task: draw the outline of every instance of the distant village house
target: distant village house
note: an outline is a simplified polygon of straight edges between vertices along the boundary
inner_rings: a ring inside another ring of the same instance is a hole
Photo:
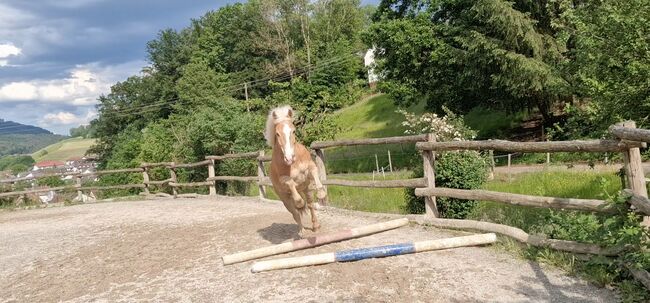
[[[60,168],[65,166],[65,163],[58,161],[51,160],[47,160],[45,161],[41,161],[37,163],[34,164],[32,171],[36,171],[48,169],[53,169]]]

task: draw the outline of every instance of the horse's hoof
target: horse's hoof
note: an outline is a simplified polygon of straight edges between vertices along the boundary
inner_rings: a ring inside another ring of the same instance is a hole
[[[316,231],[320,230],[321,226],[319,223],[314,223],[312,229],[313,232],[318,232]]]
[[[302,237],[303,239],[305,234],[305,230],[304,228],[302,229],[298,232],[298,237],[302,239]]]

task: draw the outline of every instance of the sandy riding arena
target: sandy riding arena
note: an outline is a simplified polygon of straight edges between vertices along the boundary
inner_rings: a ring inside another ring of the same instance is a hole
[[[195,302],[543,302],[616,302],[616,297],[611,291],[591,285],[554,269],[521,259],[492,247],[469,247],[392,257],[252,274],[250,270],[251,261],[223,267],[221,260],[222,255],[290,240],[297,233],[297,227],[281,203],[261,202],[251,198],[219,198],[212,200],[208,198],[104,203],[21,211],[0,211],[0,302],[110,302],[133,301]],[[362,238],[291,253],[282,256],[298,256],[349,248],[450,237],[461,233],[414,225]],[[334,210],[321,211],[322,232],[326,232],[388,220],[377,216],[362,216],[356,213]]]

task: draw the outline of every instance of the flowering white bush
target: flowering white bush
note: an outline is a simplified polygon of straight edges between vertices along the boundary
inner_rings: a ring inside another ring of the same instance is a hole
[[[430,133],[435,134],[438,141],[460,141],[474,138],[476,133],[464,125],[461,119],[450,111],[445,109],[447,115],[441,117],[434,113],[425,113],[421,115],[416,115],[403,110],[397,110],[398,113],[404,115],[405,121],[401,124],[408,128],[404,133],[410,135]]]

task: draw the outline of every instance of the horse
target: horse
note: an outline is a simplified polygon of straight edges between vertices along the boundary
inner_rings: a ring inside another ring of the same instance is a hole
[[[320,180],[318,168],[311,157],[310,151],[296,140],[293,122],[294,111],[290,106],[282,106],[270,110],[267,118],[266,127],[264,135],[268,145],[272,148],[272,158],[270,168],[270,177],[274,190],[286,208],[292,215],[299,228],[298,234],[302,239],[304,232],[303,219],[306,215],[306,208],[309,208],[312,224],[312,231],[316,232],[320,227],[315,211],[314,200],[314,189],[320,202],[326,198],[326,192]]]

